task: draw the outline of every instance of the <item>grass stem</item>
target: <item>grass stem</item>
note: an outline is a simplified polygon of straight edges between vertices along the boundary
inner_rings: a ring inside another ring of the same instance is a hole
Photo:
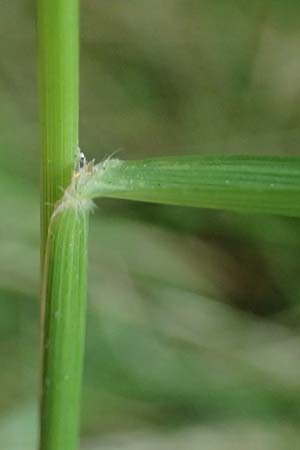
[[[79,431],[79,413],[85,322],[88,219],[87,209],[68,207],[60,208],[53,212],[65,189],[70,184],[78,152],[78,56],[79,52],[78,37],[79,33],[78,0],[38,0],[38,28],[41,105],[40,109],[41,141],[42,152],[41,157],[41,261],[43,277],[42,314],[42,357],[43,363],[42,378],[40,434],[40,450],[76,450]]]

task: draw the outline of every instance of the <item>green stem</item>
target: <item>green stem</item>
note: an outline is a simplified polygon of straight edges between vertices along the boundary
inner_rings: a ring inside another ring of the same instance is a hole
[[[79,206],[62,204],[55,209],[66,187],[70,184],[78,153],[78,55],[79,51],[78,38],[79,31],[78,0],[38,0],[38,29],[40,72],[41,102],[40,116],[42,148],[41,167],[42,186],[41,205],[41,260],[43,277],[42,358],[43,362],[42,377],[40,439],[40,450],[76,450],[79,431],[79,413],[85,322],[88,223],[88,213],[81,202]]]
[[[79,79],[78,75],[79,33],[78,0],[38,0],[38,29],[40,80],[41,103],[40,114],[42,152],[41,163],[42,190],[41,201],[41,222],[42,252],[43,256],[47,239],[47,234],[49,223],[55,204],[61,197],[65,188],[69,185],[74,167],[74,162],[77,156],[78,148],[78,87]]]

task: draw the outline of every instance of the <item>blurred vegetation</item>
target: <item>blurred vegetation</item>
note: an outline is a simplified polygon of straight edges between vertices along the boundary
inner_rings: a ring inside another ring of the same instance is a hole
[[[88,325],[82,420],[82,449],[219,449],[289,450],[298,446],[300,413],[299,280],[300,221],[267,216],[252,216],[116,201],[101,200],[93,217],[91,226]],[[300,135],[300,62],[299,2],[268,0],[248,2],[241,0],[217,0],[210,2],[196,0],[100,1],[85,0],[82,4],[81,105],[81,144],[88,158],[100,160],[116,151],[121,159],[173,154],[242,153],[299,155]],[[0,443],[4,450],[32,450],[36,437],[36,400],[38,392],[39,324],[38,100],[34,1],[21,0],[1,4],[0,91],[1,148],[0,185],[2,193],[0,272],[0,343],[2,358],[0,377]]]

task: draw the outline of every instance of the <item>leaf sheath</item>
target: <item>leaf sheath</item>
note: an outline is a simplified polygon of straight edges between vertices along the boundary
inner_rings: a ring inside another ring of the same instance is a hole
[[[68,208],[60,211],[54,217],[51,222],[46,252],[45,272],[43,290],[43,299],[44,312],[43,316],[44,344],[43,362],[41,422],[41,434],[40,449],[45,450],[75,450],[77,446],[82,367],[85,331],[86,310],[86,284],[88,217],[88,211]]]

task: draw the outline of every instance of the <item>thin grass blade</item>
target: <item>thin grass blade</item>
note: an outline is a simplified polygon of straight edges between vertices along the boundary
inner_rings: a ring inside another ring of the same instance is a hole
[[[229,210],[252,213],[269,213],[295,217],[300,217],[300,158],[275,157],[221,156],[193,156],[191,157],[175,157],[151,159],[136,161],[123,161],[111,159],[105,161],[82,173],[78,180],[77,185],[78,192],[85,198],[107,197],[176,205]]]

